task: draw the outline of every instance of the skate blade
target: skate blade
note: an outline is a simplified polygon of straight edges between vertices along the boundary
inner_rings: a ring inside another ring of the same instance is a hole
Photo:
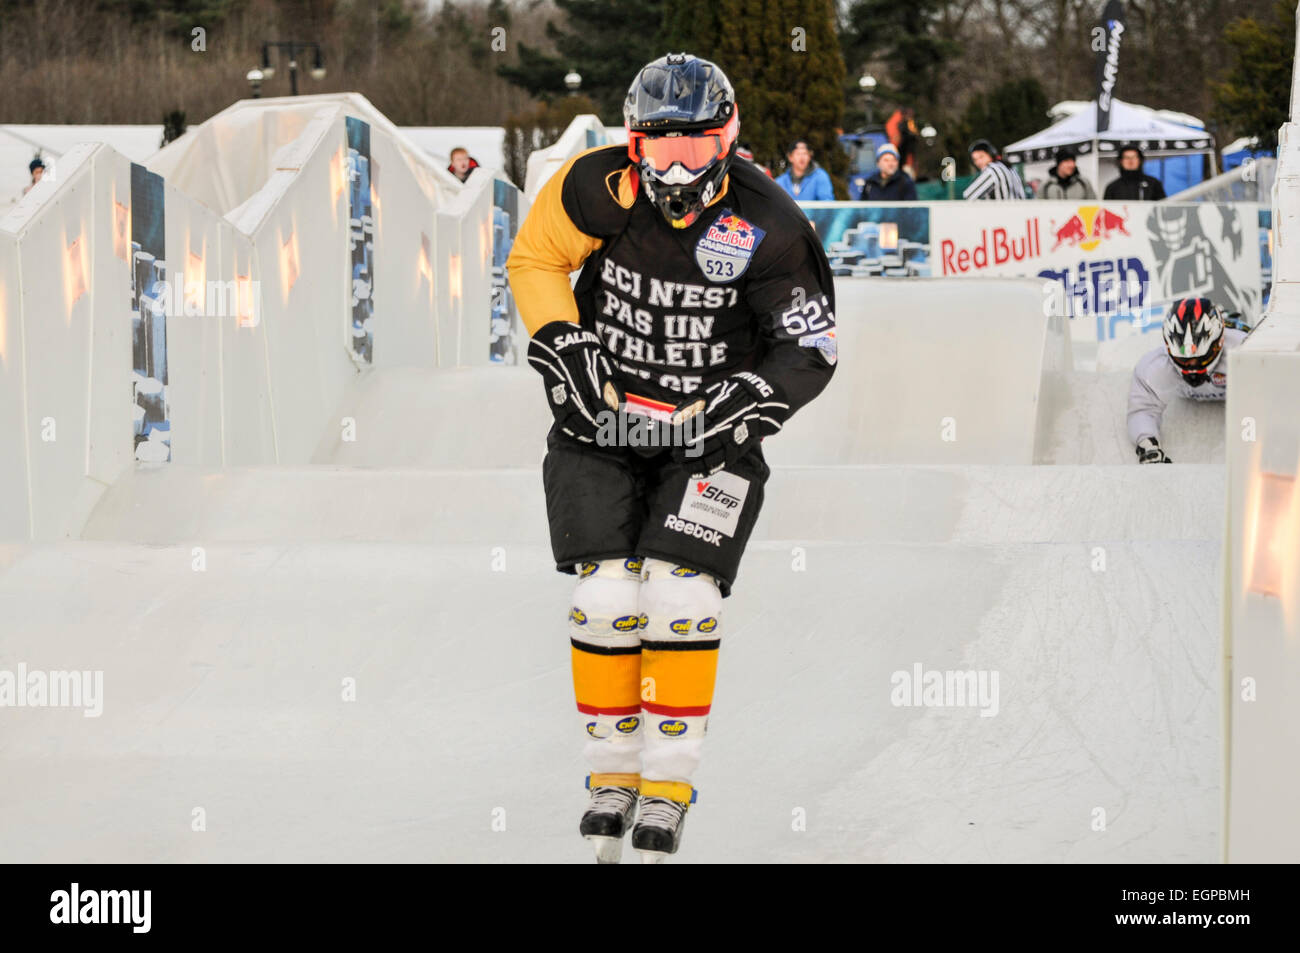
[[[594,848],[598,864],[621,864],[623,845],[623,839],[606,836],[592,835],[584,835]]]
[[[645,850],[638,849],[641,859],[642,864],[661,864],[670,855],[666,852]]]

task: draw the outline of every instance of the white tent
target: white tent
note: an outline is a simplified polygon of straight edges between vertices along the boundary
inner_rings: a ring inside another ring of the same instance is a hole
[[[105,142],[133,161],[142,162],[158,150],[164,128],[160,125],[32,125],[0,124],[0,213],[19,200],[30,181],[29,163],[39,152],[45,162],[48,174],[52,168],[57,175],[57,160],[77,143],[88,141]]]
[[[1112,101],[1109,128],[1100,134],[1096,127],[1096,103],[1089,103],[1042,131],[1005,147],[1002,152],[1008,161],[1026,164],[1026,178],[1030,178],[1036,170],[1044,173],[1053,163],[1055,150],[1070,146],[1078,154],[1081,173],[1090,178],[1100,194],[1100,183],[1104,170],[1114,174],[1118,149],[1124,143],[1135,142],[1148,157],[1201,154],[1213,155],[1214,140],[1203,127],[1175,121],[1155,110],[1117,100]]]

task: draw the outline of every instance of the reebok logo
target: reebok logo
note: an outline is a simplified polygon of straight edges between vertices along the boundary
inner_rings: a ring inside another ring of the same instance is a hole
[[[699,539],[716,547],[720,545],[721,535],[719,531],[707,528],[696,523],[684,520],[677,516],[671,514],[666,517],[664,527],[691,537]]]

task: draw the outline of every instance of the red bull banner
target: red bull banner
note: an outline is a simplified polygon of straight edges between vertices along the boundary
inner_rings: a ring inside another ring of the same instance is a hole
[[[1262,258],[1257,203],[1079,203],[1060,201],[944,202],[902,204],[829,202],[809,203],[803,208],[816,228],[836,277],[1042,277],[1061,283],[1065,309],[1075,323],[1073,337],[1103,341],[1158,329],[1170,302],[1181,297],[1208,297],[1229,311],[1240,311],[1252,325],[1261,316],[1263,291],[1268,285],[1269,260],[1266,241]]]
[[[1001,275],[1051,278],[1062,285],[1068,311],[1074,320],[1091,322],[1098,342],[1129,333],[1125,323],[1146,330],[1159,327],[1169,302],[1184,296],[1208,297],[1227,309],[1257,320],[1261,310],[1261,265],[1258,242],[1246,240],[1255,234],[1256,206],[1247,204],[1087,203],[1037,201],[1030,203],[937,203],[932,207],[931,226],[937,276]]]

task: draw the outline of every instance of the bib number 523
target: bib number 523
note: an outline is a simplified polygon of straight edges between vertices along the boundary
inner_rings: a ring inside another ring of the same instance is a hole
[[[833,323],[829,314],[823,311],[821,303],[816,299],[810,299],[800,308],[793,308],[782,314],[782,321],[786,332],[792,336],[800,336],[811,333],[816,333],[830,328]]]

